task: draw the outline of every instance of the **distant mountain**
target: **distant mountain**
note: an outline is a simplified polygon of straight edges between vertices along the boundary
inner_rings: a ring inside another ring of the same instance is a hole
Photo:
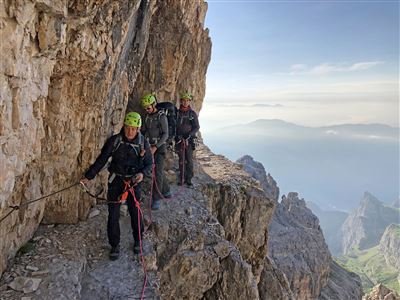
[[[330,210],[323,210],[316,204],[312,202],[308,201],[306,205],[318,218],[327,244],[332,255],[336,256],[341,254],[341,250],[342,234],[341,228],[343,224],[348,216],[348,213],[340,211]]]
[[[390,224],[386,229],[380,241],[379,245],[379,249],[383,254],[388,265],[391,265],[398,269],[400,273],[400,224]],[[399,277],[400,280],[400,274]]]
[[[399,223],[399,214],[400,210],[385,204],[377,199],[376,197],[366,191],[361,201],[358,208],[352,211],[344,223],[342,227],[343,240],[342,241],[342,250],[345,255],[353,249],[358,249],[363,250],[378,245],[379,242],[387,226],[392,223],[397,224]]]
[[[399,139],[399,128],[381,124],[345,124],[317,127],[311,127],[303,126],[277,119],[260,119],[249,123],[234,125],[221,128],[221,132],[240,131],[238,132],[245,131],[249,134],[256,134],[263,130],[263,135],[273,135],[277,133],[273,130],[278,130],[280,134],[284,133],[291,135],[300,133],[303,135],[314,136],[317,134],[324,136],[337,136],[358,138],[381,139]],[[249,129],[255,130],[250,132]]]
[[[208,132],[203,137],[205,143],[216,153],[222,154],[234,161],[245,154],[249,154],[264,165],[279,183],[281,193],[287,193],[294,190],[302,194],[304,198],[316,203],[324,210],[339,210],[348,211],[356,207],[359,195],[368,190],[377,195],[386,202],[398,198],[399,166],[399,128],[376,124],[365,125],[361,124],[349,124],[311,128],[275,119],[269,120],[262,119],[250,123],[231,126]]]

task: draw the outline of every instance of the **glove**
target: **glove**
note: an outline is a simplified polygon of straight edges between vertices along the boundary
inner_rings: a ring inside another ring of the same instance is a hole
[[[185,134],[184,133],[183,137],[185,140],[189,139],[191,137],[189,133]]]

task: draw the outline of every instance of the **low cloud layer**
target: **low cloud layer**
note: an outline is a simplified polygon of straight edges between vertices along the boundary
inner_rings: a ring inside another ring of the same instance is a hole
[[[367,62],[360,62],[352,64],[343,64],[345,63],[340,64],[324,63],[314,66],[309,66],[305,64],[295,64],[290,67],[291,70],[289,74],[292,75],[324,75],[332,73],[347,72],[352,72],[366,70],[370,69],[378,65],[384,64],[384,61],[371,61]]]

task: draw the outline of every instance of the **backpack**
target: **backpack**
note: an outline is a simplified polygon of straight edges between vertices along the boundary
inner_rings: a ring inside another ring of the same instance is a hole
[[[138,135],[139,142],[138,144],[128,143],[127,144],[133,148],[135,152],[138,156],[141,156],[141,151],[144,150],[145,146],[144,145],[144,139],[143,135],[139,132],[138,133],[139,137]],[[113,153],[119,148],[121,144],[125,143],[121,134],[118,134],[117,138],[114,140],[112,153]]]
[[[164,113],[167,117],[168,123],[168,134],[169,132],[168,140],[171,140],[175,137],[176,133],[176,109],[175,105],[171,102],[160,102],[156,104],[157,111],[158,110],[164,112]]]

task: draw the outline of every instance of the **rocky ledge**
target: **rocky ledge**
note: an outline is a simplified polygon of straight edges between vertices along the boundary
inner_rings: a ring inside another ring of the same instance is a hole
[[[256,186],[256,182],[245,173],[239,166],[220,156],[213,154],[202,145],[197,152],[198,170],[193,189],[173,185],[174,198],[162,202],[160,211],[150,213],[146,208],[146,201],[142,204],[146,218],[146,225],[150,225],[144,236],[143,253],[148,277],[145,298],[182,299],[220,298],[225,299],[289,299],[291,294],[285,276],[266,258],[268,240],[267,227],[274,210],[274,203]],[[116,261],[108,261],[109,248],[106,237],[106,207],[99,205],[91,209],[91,218],[76,225],[41,225],[31,242],[32,250],[18,254],[14,262],[1,277],[1,299],[19,299],[24,296],[33,299],[59,299],[63,297],[77,299],[130,299],[140,297],[144,278],[140,257],[133,254],[132,247],[133,242],[130,232],[129,217],[121,216],[122,234],[121,257]]]

